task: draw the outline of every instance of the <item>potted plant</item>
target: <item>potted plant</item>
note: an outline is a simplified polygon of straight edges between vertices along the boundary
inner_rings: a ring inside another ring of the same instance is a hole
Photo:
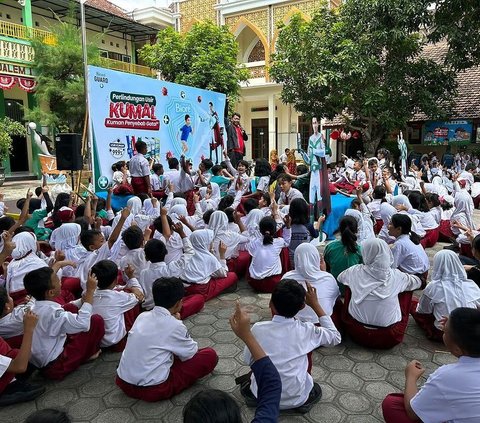
[[[0,118],[0,186],[2,186],[5,180],[5,169],[3,165],[4,160],[8,159],[10,155],[12,148],[12,136],[26,136],[26,129],[24,125],[7,117],[2,117],[4,118]]]

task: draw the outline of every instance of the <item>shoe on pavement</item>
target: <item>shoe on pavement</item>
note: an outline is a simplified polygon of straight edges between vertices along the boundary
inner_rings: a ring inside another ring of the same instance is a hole
[[[23,402],[31,401],[39,396],[44,393],[46,387],[39,385],[35,385],[26,383],[21,381],[15,380],[9,384],[0,396],[0,406],[5,406]]]

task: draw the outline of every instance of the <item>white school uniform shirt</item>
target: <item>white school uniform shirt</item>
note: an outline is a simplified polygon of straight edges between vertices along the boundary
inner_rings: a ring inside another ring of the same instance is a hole
[[[410,239],[409,235],[400,235],[395,241],[392,248],[392,251],[394,259],[394,267],[406,273],[413,274],[422,274],[429,269],[430,265],[428,257],[421,245],[415,245]]]
[[[213,252],[216,257],[220,259],[218,250],[220,242],[223,242],[227,247],[225,254],[225,259],[227,259],[238,257],[240,250],[245,250],[247,244],[250,240],[247,236],[238,233],[232,232],[228,230],[228,216],[222,211],[214,211],[211,216],[208,225],[208,229],[212,230],[214,234],[213,247]]]
[[[11,313],[8,314],[1,318],[0,319],[0,337],[7,339],[13,337],[17,336],[22,335],[24,331],[23,320],[25,313],[27,309],[32,307],[35,301],[33,298],[28,303],[20,305],[14,308]]]
[[[480,195],[480,182],[474,182],[471,187],[471,194],[472,198],[475,198]]]
[[[183,253],[183,245],[181,237],[175,232],[173,232],[167,241],[163,235],[157,231],[155,231],[153,237],[155,239],[161,240],[165,245],[168,252],[165,258],[164,263],[168,264],[175,261],[180,259]]]
[[[433,214],[431,211],[427,212],[422,212],[413,208],[408,211],[408,213],[412,216],[417,216],[420,224],[425,231],[434,229],[438,228],[439,224],[440,223],[437,223]]]
[[[421,281],[417,276],[409,275],[393,268],[394,260],[390,248],[385,241],[378,239],[371,239],[362,244],[362,257],[364,264],[355,265],[347,269],[338,275],[337,280],[350,288],[352,295],[348,308],[348,312],[354,319],[363,324],[383,327],[387,327],[400,321],[402,317],[398,298],[398,294],[405,291],[411,291],[417,289],[421,286]]]
[[[144,301],[142,305],[144,309],[148,310],[154,308],[154,303],[152,293],[152,285],[155,280],[161,277],[180,277],[181,273],[183,270],[187,261],[193,256],[194,252],[193,248],[188,238],[182,239],[183,245],[183,253],[178,260],[169,263],[163,262],[154,263],[148,262],[146,268],[141,270],[139,282],[145,295]]]
[[[370,212],[376,221],[377,220],[381,220],[380,208],[382,203],[382,199],[373,199],[369,204],[368,202],[367,207]]]
[[[280,409],[289,409],[303,405],[308,398],[310,392],[313,387],[313,378],[307,371],[308,363],[307,354],[320,346],[335,346],[341,342],[341,336],[329,316],[324,316],[318,319],[320,327],[291,318],[286,318],[275,314],[271,321],[260,322],[253,325],[252,332],[279,372],[282,384],[282,390],[280,402]],[[258,386],[253,373],[251,379],[251,390],[254,395],[258,396]],[[250,351],[245,346],[244,354],[245,362],[250,366],[253,360]]]
[[[83,290],[85,290],[89,272],[94,265],[98,262],[102,260],[108,259],[110,256],[110,250],[108,242],[104,242],[104,243],[98,250],[92,251],[88,251],[83,260],[83,261],[77,264],[77,275],[80,279],[81,285]]]
[[[355,171],[354,176],[354,180],[362,183],[366,182],[366,175],[364,171],[362,170],[358,170],[360,171]]]
[[[441,206],[436,206],[438,207],[433,207],[430,211],[430,213],[437,224],[439,226],[442,219],[442,214],[443,210],[442,210]]]
[[[288,192],[288,193],[281,192],[279,197],[278,204],[279,206],[284,205],[291,204],[291,203],[294,199],[299,198],[304,199],[303,195],[298,189],[291,187]]]
[[[172,316],[168,310],[162,307],[155,306],[152,310],[139,315],[129,333],[125,349],[122,354],[117,371],[118,376],[125,382],[139,386],[152,386],[161,384],[167,380],[175,356],[184,361],[191,359],[198,351],[198,344],[191,339],[183,322]]]
[[[317,248],[309,243],[302,243],[296,249],[294,255],[295,270],[287,272],[282,279],[292,279],[296,281],[306,289],[306,282],[310,283],[317,290],[317,297],[320,304],[326,315],[331,316],[336,301],[340,294],[337,282],[331,274],[320,269],[320,255]],[[314,311],[310,306],[306,305],[303,309],[299,311],[295,317],[302,321],[316,323],[318,322],[318,317]]]
[[[124,270],[130,263],[134,268],[134,278],[139,279],[141,271],[146,267],[147,263],[143,247],[131,250],[127,250],[127,253],[118,261],[118,265],[121,270]]]
[[[94,294],[92,314],[99,314],[104,320],[105,330],[105,334],[100,343],[100,347],[108,347],[116,344],[124,338],[127,332],[126,331],[124,313],[135,307],[138,303],[138,299],[133,293],[112,289],[97,289]]]
[[[138,153],[130,159],[129,164],[129,170],[132,177],[144,177],[150,175],[150,168],[148,160],[147,160],[142,153]]]
[[[180,175],[180,171],[176,169],[172,169],[164,172],[164,176],[166,189],[167,193],[169,193],[169,191],[168,187],[170,183],[172,183],[174,188],[174,192],[180,192],[178,189],[178,183]]]
[[[282,273],[282,266],[280,256],[281,251],[290,244],[291,234],[291,228],[284,228],[283,231],[282,238],[274,238],[273,244],[267,245],[263,245],[263,239],[256,238],[251,240],[247,245],[247,250],[252,257],[251,263],[249,267],[249,274],[254,279],[259,280]]]
[[[90,331],[90,320],[92,313],[92,305],[88,303],[83,303],[77,314],[75,314],[65,311],[58,303],[47,300],[36,301],[32,308],[33,312],[38,315],[39,319],[33,334],[31,359],[30,360],[36,367],[43,368],[58,357],[62,352],[67,338],[67,334],[73,334]]]
[[[466,307],[475,309],[480,308],[480,289],[472,280],[468,279],[466,272],[457,254],[449,250],[440,250],[434,257],[433,261],[431,282],[427,285],[420,298],[417,308],[417,313],[432,314],[435,316],[435,326],[439,329],[441,329],[440,321],[443,316],[447,316],[455,309],[459,307]]]
[[[456,363],[444,365],[431,374],[420,390],[411,400],[410,404],[414,412],[423,422],[434,423],[478,423],[480,419],[480,358],[461,356]]]
[[[165,179],[163,175],[158,175],[154,173],[153,173],[151,174],[150,175],[150,180],[152,188],[152,191],[158,191],[165,188]]]
[[[211,278],[225,278],[228,273],[228,267],[225,259],[220,260],[215,257],[209,250],[214,238],[214,234],[212,230],[206,229],[201,229],[193,232],[190,237],[190,241],[194,250],[194,254],[186,263],[185,267],[182,272],[180,278],[186,282],[186,287],[190,284],[207,284]]]

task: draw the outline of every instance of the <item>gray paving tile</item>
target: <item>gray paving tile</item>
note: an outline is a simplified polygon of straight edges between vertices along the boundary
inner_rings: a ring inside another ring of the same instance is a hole
[[[213,374],[202,379],[189,389],[170,400],[156,403],[147,403],[126,397],[116,386],[114,380],[121,353],[104,353],[97,361],[81,366],[76,372],[60,382],[47,381],[37,374],[33,375],[32,382],[46,384],[46,393],[35,401],[0,409],[0,423],[18,423],[35,410],[47,407],[65,407],[75,423],[90,422],[107,423],[152,422],[181,423],[184,406],[194,394],[203,390],[213,388],[230,393],[240,406],[244,421],[249,422],[253,417],[254,410],[245,406],[233,378],[245,374],[250,370],[243,360],[243,342],[237,339],[230,329],[228,321],[237,300],[252,313],[252,321],[267,320],[271,318],[271,312],[269,308],[270,294],[255,294],[243,280],[239,280],[237,292],[221,296],[209,302],[200,313],[185,320],[186,325],[201,347],[213,346],[219,356],[219,363]],[[340,345],[333,348],[320,348],[313,352],[312,376],[323,388],[323,397],[306,416],[281,414],[279,421],[287,423],[337,423],[377,423],[383,421],[380,404],[386,394],[403,390],[405,378],[403,369],[410,360],[419,359],[426,368],[426,377],[441,365],[454,362],[455,358],[446,352],[445,345],[427,340],[411,318],[404,343],[390,350],[368,350],[345,338]],[[26,187],[6,189],[9,197],[24,195]],[[446,244],[440,244],[428,251],[429,259]],[[477,221],[480,216],[477,211],[475,217]]]

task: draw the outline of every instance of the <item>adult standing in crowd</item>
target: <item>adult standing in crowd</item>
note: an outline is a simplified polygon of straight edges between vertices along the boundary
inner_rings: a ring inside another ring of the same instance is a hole
[[[235,169],[240,160],[242,160],[245,155],[245,142],[249,139],[244,129],[241,127],[240,122],[241,114],[234,112],[231,119],[230,123],[226,126],[227,136],[227,148],[231,163]]]

